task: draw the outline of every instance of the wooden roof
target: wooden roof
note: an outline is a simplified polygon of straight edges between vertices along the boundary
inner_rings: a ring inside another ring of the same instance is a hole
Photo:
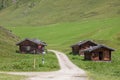
[[[115,50],[111,48],[104,45],[98,45],[96,46],[92,46],[89,48],[82,51],[89,52],[91,52],[97,50],[95,49],[104,48],[108,49],[112,51],[113,51]]]
[[[27,38],[17,43],[16,45],[19,45],[23,42],[27,40],[32,42],[38,45],[41,44],[45,46],[47,46],[47,44],[45,42],[41,41],[38,39],[29,39]]]
[[[99,45],[91,40],[83,40],[85,41],[81,41],[71,46],[72,47],[77,46],[75,45],[80,46],[88,42],[90,42],[96,45]]]

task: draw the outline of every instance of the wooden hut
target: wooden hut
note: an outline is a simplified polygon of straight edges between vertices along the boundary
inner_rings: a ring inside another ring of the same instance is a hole
[[[85,50],[84,51],[84,59],[86,60],[99,61],[111,61],[111,52],[115,50],[114,49],[107,47],[103,45],[99,45],[97,46],[91,47]]]
[[[47,46],[46,43],[37,39],[25,39],[21,41],[16,44],[18,47],[19,45],[19,52],[22,53],[41,53],[45,50],[45,46]]]
[[[83,49],[84,50],[93,46],[97,46],[98,45],[94,42],[90,40],[83,40],[85,41],[81,41],[71,46],[72,50],[73,55],[74,54],[77,54],[84,55]]]

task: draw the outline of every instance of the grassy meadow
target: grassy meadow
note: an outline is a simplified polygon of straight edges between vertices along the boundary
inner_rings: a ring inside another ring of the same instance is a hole
[[[120,46],[119,48],[120,42],[120,38],[119,40],[120,35],[119,28],[120,30],[119,24],[120,26],[119,20],[120,22],[120,18],[119,16],[117,17],[105,19],[95,20],[88,20],[81,22],[63,23],[54,24],[46,26],[34,26],[14,27],[6,27],[9,29],[18,36],[22,39],[26,37],[32,38],[36,38],[44,40],[48,44],[48,48],[51,49],[53,49],[65,52],[73,62],[74,63],[81,68],[87,71],[89,76],[93,79],[96,80],[119,80],[120,72],[120,58],[119,60],[120,54]],[[74,56],[68,53],[72,52],[71,51],[70,45],[71,45],[81,40],[85,40],[87,39],[91,39],[99,43],[107,45],[115,49],[116,50],[112,55],[112,62],[97,62],[85,61],[84,62],[83,57],[77,56],[79,55]]]
[[[1,57],[1,61],[0,59],[1,64],[0,69],[2,71],[51,71],[58,70],[59,68],[58,62],[56,56],[52,53],[50,52],[44,55],[42,55],[38,54],[40,55],[25,54],[14,53],[12,54],[11,52],[11,56],[8,57],[6,54],[6,59],[4,54],[4,58],[2,55]],[[42,60],[43,56],[45,60],[45,64],[42,64]],[[34,59],[36,60],[35,65],[35,69],[34,66]]]
[[[44,56],[45,58],[45,65],[42,65],[41,61],[42,57],[42,55],[38,55],[22,54],[23,55],[14,52],[19,48],[15,46],[15,43],[20,40],[26,38],[37,38],[44,41],[48,44],[47,48],[49,49],[53,49],[61,51],[67,54],[71,61],[88,72],[88,74],[92,79],[93,80],[119,80],[120,72],[120,58],[119,60],[120,54],[120,0],[69,0],[71,1],[65,0],[17,0],[17,3],[13,2],[10,0],[3,0],[7,3],[4,7],[0,6],[0,26],[4,26],[6,28],[10,30],[10,31],[0,28],[0,71],[48,71],[57,70],[59,69],[58,62],[55,55],[54,54],[50,52]],[[95,42],[107,45],[115,49],[115,52],[113,52],[112,57],[112,62],[97,62],[85,61],[82,59],[84,58],[77,55],[75,56],[71,55],[71,50],[70,46],[73,44],[82,40],[88,40],[86,39],[94,40]],[[34,56],[36,59],[36,69],[33,68],[33,62]],[[4,80],[8,80],[6,76]],[[7,75],[2,74],[3,76]],[[0,80],[1,78],[2,76],[0,76]],[[17,35],[18,37],[14,36]],[[16,76],[11,76],[14,77]]]
[[[15,34],[21,38],[22,39],[27,37],[30,38],[36,38],[41,39],[47,43],[49,48],[60,50],[70,50],[70,45],[74,44],[75,43],[81,41],[79,40],[91,39],[97,41],[95,42],[106,44],[114,48],[120,49],[120,47],[118,47],[120,43],[119,40],[119,34],[120,34],[119,30],[120,26],[119,28],[120,22],[119,24],[120,18],[120,16],[117,16],[119,17],[105,19],[97,20],[87,20],[82,22],[60,23],[42,26],[26,26],[22,27],[20,26],[16,27],[12,26],[13,27],[6,27],[9,29]]]

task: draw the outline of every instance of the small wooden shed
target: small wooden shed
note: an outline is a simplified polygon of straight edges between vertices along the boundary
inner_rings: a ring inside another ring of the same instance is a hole
[[[46,46],[48,45],[44,42],[37,39],[25,39],[21,41],[16,44],[18,47],[19,45],[19,52],[22,53],[41,53],[45,50],[45,46]]]
[[[91,47],[85,50],[84,51],[84,59],[86,60],[99,61],[111,61],[111,52],[115,50],[113,49],[103,45],[99,45],[97,46]]]
[[[83,40],[85,41],[81,41],[71,46],[72,50],[73,55],[74,54],[77,54],[84,55],[83,49],[84,50],[88,48],[93,46],[97,46],[98,45],[94,42],[90,40]]]

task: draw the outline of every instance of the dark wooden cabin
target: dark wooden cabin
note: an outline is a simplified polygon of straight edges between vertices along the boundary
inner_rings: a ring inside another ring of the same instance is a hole
[[[77,54],[84,55],[83,49],[84,50],[92,46],[96,46],[98,45],[94,42],[90,40],[85,40],[80,42],[79,42],[71,46],[72,50],[73,55],[74,54]]]
[[[84,51],[84,59],[86,60],[99,61],[111,61],[111,52],[115,50],[114,49],[107,47],[103,45],[99,45],[97,46],[91,47],[85,50]]]
[[[19,45],[19,52],[22,53],[40,53],[44,52],[45,48],[46,45],[47,47],[46,43],[41,41],[37,39],[25,39],[21,41],[16,44],[18,47]]]

